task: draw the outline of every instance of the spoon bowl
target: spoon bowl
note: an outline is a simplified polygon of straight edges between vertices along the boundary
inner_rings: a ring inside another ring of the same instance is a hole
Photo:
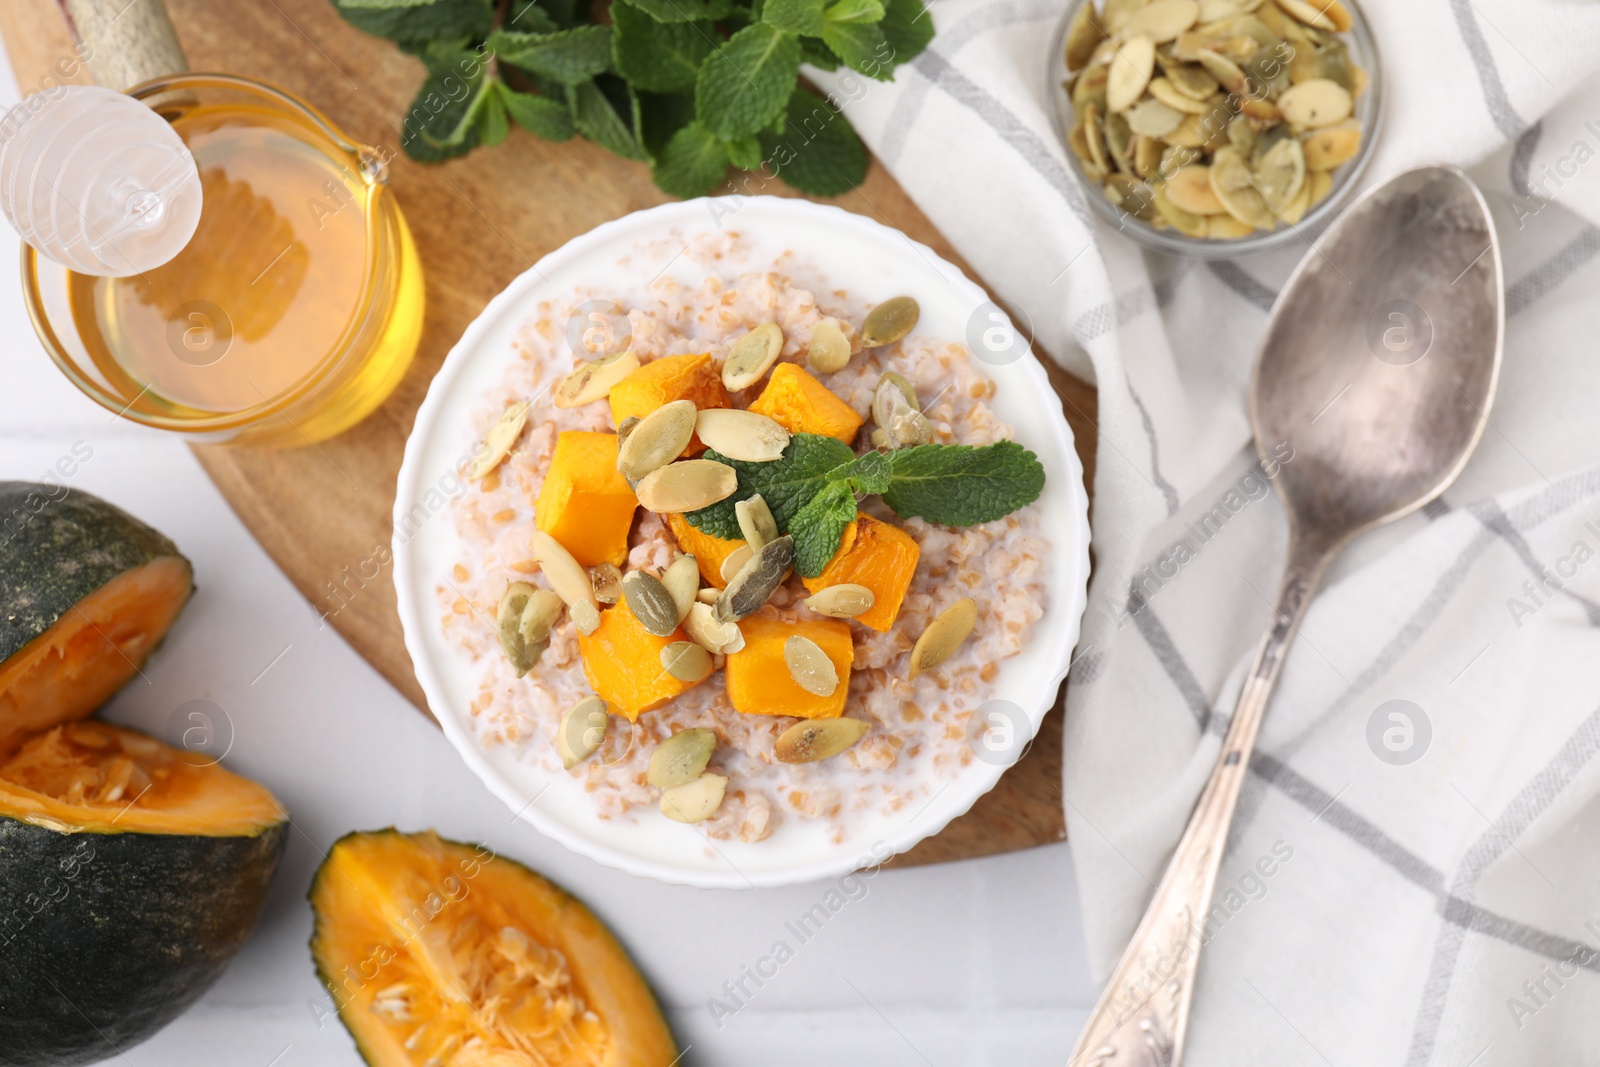
[[[1314,244],[1277,301],[1261,345],[1251,388],[1251,416],[1260,455],[1273,458],[1290,521],[1289,556],[1271,620],[1229,722],[1218,759],[1143,918],[1075,1047],[1072,1067],[1177,1066],[1182,1058],[1198,964],[1221,857],[1264,713],[1300,620],[1327,565],[1356,533],[1414,511],[1443,492],[1462,470],[1482,434],[1498,379],[1503,333],[1503,278],[1497,237],[1484,199],[1465,174],[1450,167],[1430,167],[1406,173],[1363,197]]]
[[[1487,205],[1477,187],[1455,167],[1431,167],[1409,172],[1364,196],[1324,235],[1291,278],[1274,310],[1261,344],[1251,388],[1251,416],[1258,446],[1265,451],[1286,441],[1294,451],[1276,481],[1300,533],[1340,534],[1337,544],[1365,528],[1400,517],[1438,496],[1463,468],[1483,432],[1497,382],[1503,327],[1501,259]]]

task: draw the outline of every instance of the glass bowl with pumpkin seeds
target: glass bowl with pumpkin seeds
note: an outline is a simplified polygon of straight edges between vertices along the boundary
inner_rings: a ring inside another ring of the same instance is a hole
[[[1378,46],[1355,0],[1071,0],[1054,41],[1049,78],[1057,128],[1092,209],[1148,247],[1175,254],[1204,258],[1234,257],[1303,238],[1338,210],[1366,166],[1383,116]]]

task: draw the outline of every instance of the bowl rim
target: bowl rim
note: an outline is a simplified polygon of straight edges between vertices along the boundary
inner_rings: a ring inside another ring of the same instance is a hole
[[[1092,212],[1140,245],[1163,253],[1200,260],[1232,259],[1277,249],[1300,237],[1309,246],[1316,235],[1338,214],[1355,194],[1370,163],[1383,130],[1387,111],[1381,48],[1359,0],[1340,0],[1352,15],[1352,29],[1347,34],[1368,57],[1369,83],[1365,95],[1371,99],[1371,118],[1356,157],[1344,165],[1328,195],[1298,222],[1238,239],[1200,238],[1158,229],[1119,210],[1107,200],[1101,187],[1089,179],[1068,140],[1071,127],[1067,122],[1061,104],[1065,92],[1060,81],[1065,68],[1065,38],[1080,8],[1097,0],[1069,0],[1051,38],[1051,50],[1045,65],[1045,92],[1052,125],[1074,181]]]
[[[425,443],[436,432],[450,383],[461,374],[502,317],[527,302],[548,275],[618,237],[643,238],[696,216],[705,219],[716,198],[696,198],[643,209],[599,225],[542,257],[489,301],[455,343],[432,380],[408,436],[396,486],[392,549],[398,612],[415,675],[444,734],[479,780],[515,814],[547,837],[604,866],[670,884],[709,888],[773,887],[805,883],[843,875],[888,856],[854,857],[843,852],[839,857],[751,872],[694,869],[635,855],[583,834],[544,812],[486,760],[475,739],[459,720],[423,640],[425,629],[436,622],[424,601],[427,592],[410,581],[420,538],[401,538],[404,518],[420,494]],[[1075,572],[1051,583],[1065,601],[1047,610],[1063,612],[1064,639],[1030,688],[1039,695],[1022,704],[1035,737],[1072,665],[1087,601],[1090,540],[1087,493],[1072,431],[1060,409],[1046,405],[1052,445],[1066,474],[1067,514],[1057,514]],[[770,211],[857,228],[866,237],[906,250],[937,269],[942,281],[975,304],[992,304],[988,293],[936,252],[892,227],[835,206],[786,197],[752,196],[739,198],[741,213],[755,203]],[[878,840],[895,856],[938,833],[991,790],[1017,760],[1005,764],[969,763],[958,780],[965,786],[943,809],[881,835]],[[1026,355],[1007,368],[1048,397],[1056,394],[1032,346]]]

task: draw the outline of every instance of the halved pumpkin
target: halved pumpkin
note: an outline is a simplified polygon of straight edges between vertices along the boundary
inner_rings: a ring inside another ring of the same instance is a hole
[[[134,731],[98,722],[73,722],[31,737],[0,763],[0,996],[0,1064],[62,1067],[110,1058],[150,1035],[181,1013],[214,983],[254,929],[285,845],[287,816],[268,790],[204,757],[175,749]]]
[[[93,713],[143,667],[195,589],[190,564],[166,537],[92,494],[33,483],[5,482],[0,487],[0,675],[0,757],[13,750],[25,735]]]
[[[508,1067],[668,1067],[677,1062],[678,1051],[653,995],[622,947],[583,904],[534,872],[485,848],[444,840],[431,831],[407,835],[391,830],[349,834],[336,843],[315,877],[309,895],[316,918],[311,946],[317,969],[366,1062],[373,1067],[421,1067],[430,1063],[490,1064]]]

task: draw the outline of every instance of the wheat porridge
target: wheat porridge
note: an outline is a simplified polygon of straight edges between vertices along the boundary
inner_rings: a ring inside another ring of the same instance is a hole
[[[1021,651],[1047,605],[1037,463],[990,407],[997,388],[961,343],[920,334],[888,306],[895,294],[832,290],[820,268],[785,257],[762,271],[739,271],[741,239],[733,233],[687,246],[670,276],[530,306],[511,365],[474,414],[479,476],[451,505],[459,556],[436,584],[441,627],[480,672],[471,723],[482,746],[513,746],[521,760],[580,780],[602,818],[695,820],[713,838],[760,842],[785,820],[821,820],[840,839],[854,819],[920,807],[974,758],[972,714],[990,697],[1002,662]],[[709,764],[691,759],[686,784],[653,776],[651,757],[669,737],[699,727],[715,736]],[[813,762],[783,762],[802,724],[821,725],[848,717],[844,750]],[[970,503],[938,496],[955,481],[1012,496],[982,505],[1004,516],[963,526],[916,516],[973,517]],[[787,442],[777,460],[727,455],[715,446],[748,437],[751,426]],[[665,585],[684,625],[670,635],[646,631]],[[687,519],[660,502],[709,492],[717,500]],[[620,364],[579,360],[573,344],[628,351]],[[574,726],[573,709],[599,692],[605,713]],[[681,453],[669,422],[683,414],[696,431]],[[728,643],[704,639],[706,620],[740,629]],[[620,382],[590,381],[572,407],[575,369]],[[674,455],[638,460],[665,439]],[[573,561],[587,581],[573,599]],[[760,415],[705,417],[726,407]],[[668,569],[685,552],[695,561]]]

